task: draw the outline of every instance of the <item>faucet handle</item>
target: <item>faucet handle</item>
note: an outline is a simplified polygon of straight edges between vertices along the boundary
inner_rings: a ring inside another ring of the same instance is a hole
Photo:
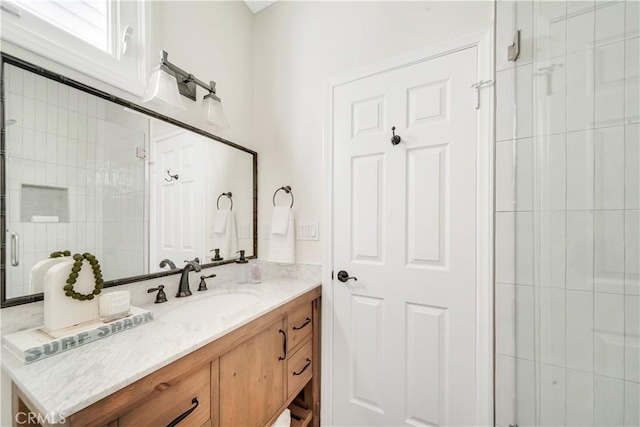
[[[151,288],[147,290],[147,293],[151,293],[157,291],[158,291],[155,302],[156,304],[161,303],[167,302],[167,298],[165,292],[163,291],[164,287],[164,285],[159,285],[159,286],[155,288]]]
[[[210,278],[216,277],[216,274],[210,274],[212,275],[204,276],[200,276],[200,282],[199,286],[198,291],[204,291],[208,290],[207,287],[205,279]]]

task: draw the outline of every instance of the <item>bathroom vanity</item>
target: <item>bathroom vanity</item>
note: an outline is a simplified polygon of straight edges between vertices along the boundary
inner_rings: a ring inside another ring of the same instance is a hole
[[[319,425],[320,385],[319,373],[320,305],[321,288],[318,283],[290,278],[268,280],[258,285],[220,285],[209,294],[169,300],[166,304],[149,304],[155,315],[154,321],[140,327],[29,365],[23,365],[15,358],[4,359],[3,366],[13,381],[13,414],[33,412],[48,423],[75,426],[268,426],[289,406],[293,416],[292,426]]]

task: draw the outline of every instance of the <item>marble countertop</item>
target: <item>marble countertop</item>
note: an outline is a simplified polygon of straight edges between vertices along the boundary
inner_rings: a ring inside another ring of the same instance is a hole
[[[59,422],[63,418],[79,411],[130,384],[221,337],[318,286],[321,280],[307,279],[269,277],[260,284],[241,284],[230,283],[209,285],[209,291],[202,295],[195,291],[192,297],[176,299],[168,292],[169,302],[162,304],[137,304],[154,312],[154,320],[149,323],[31,364],[25,365],[5,349],[2,349],[2,365],[5,371],[42,414]],[[200,319],[190,315],[188,321],[176,321],[175,311],[191,303],[229,293],[249,293],[258,297],[258,302],[229,314]],[[197,289],[197,284],[192,281],[191,287]]]

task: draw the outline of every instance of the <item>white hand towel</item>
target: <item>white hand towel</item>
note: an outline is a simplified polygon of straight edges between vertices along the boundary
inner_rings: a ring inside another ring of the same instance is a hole
[[[231,211],[227,211],[226,220],[226,225],[224,228],[224,232],[216,233],[214,228],[214,248],[220,248],[220,256],[226,260],[234,257],[238,249],[238,245],[237,232],[234,213]]]
[[[274,234],[273,231],[270,235],[268,259],[269,262],[284,264],[295,264],[295,222],[293,209],[290,212],[287,230],[286,234]]]
[[[292,211],[290,207],[280,206],[276,206],[273,210],[271,226],[271,234],[278,234],[283,235],[287,233],[288,229],[289,221]]]
[[[272,427],[290,427],[291,423],[291,413],[289,409],[288,408],[283,411],[283,412],[276,420],[272,425]]]
[[[227,224],[227,218],[228,214],[230,211],[225,209],[223,210],[217,210],[216,215],[214,226],[214,233],[222,234],[225,233],[226,228]]]

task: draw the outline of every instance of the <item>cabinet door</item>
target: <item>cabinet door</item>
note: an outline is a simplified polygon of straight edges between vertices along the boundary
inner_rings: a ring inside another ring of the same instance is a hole
[[[284,402],[284,364],[285,348],[283,322],[280,320],[220,358],[220,425],[225,426],[263,426],[280,408]]]

